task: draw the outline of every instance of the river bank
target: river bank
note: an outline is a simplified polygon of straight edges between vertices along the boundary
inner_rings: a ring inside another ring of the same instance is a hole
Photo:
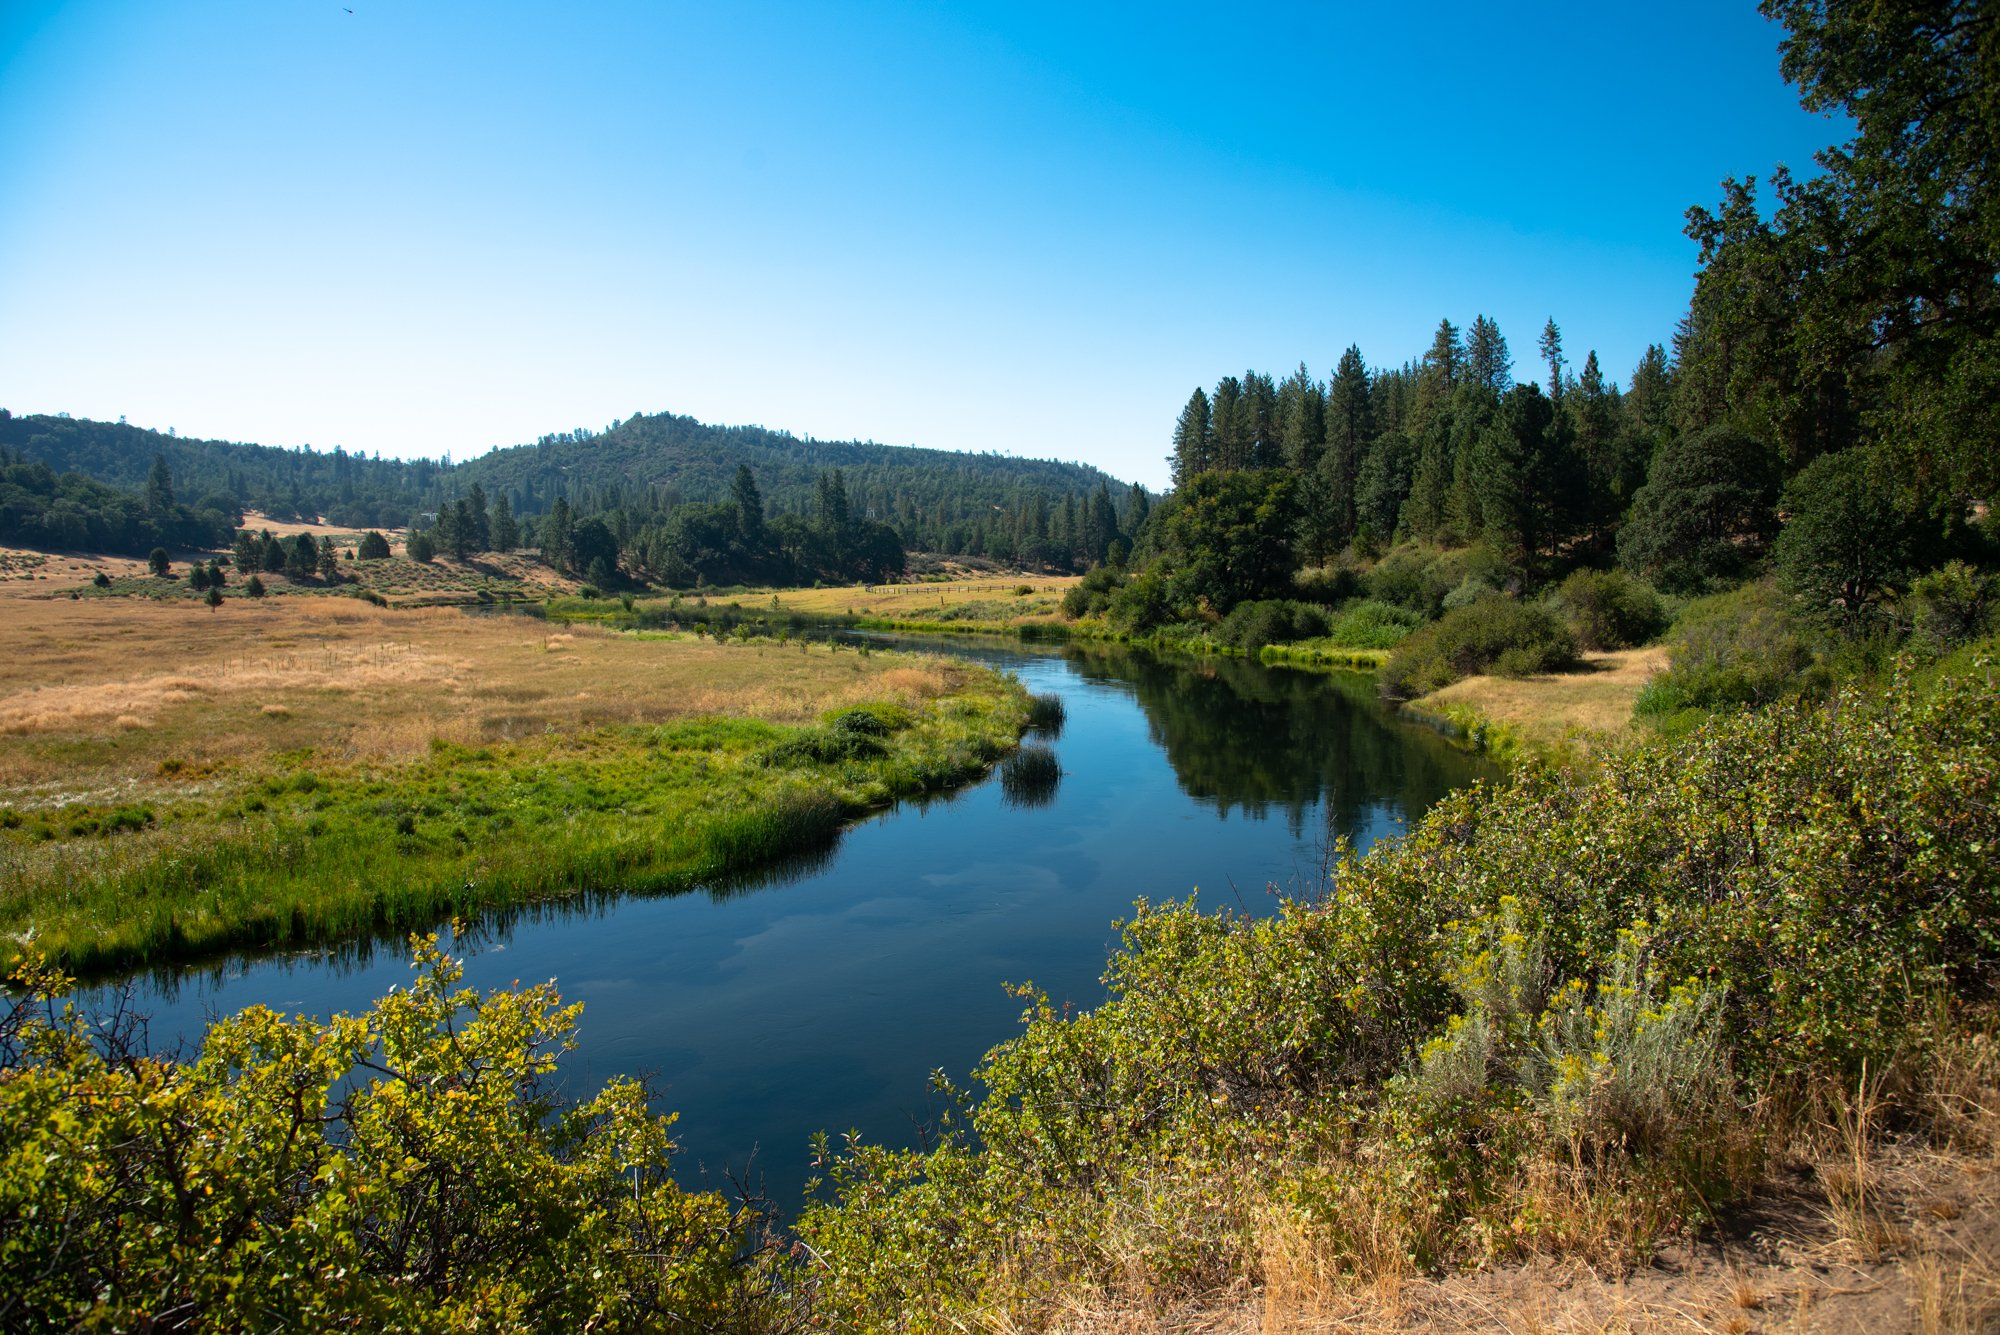
[[[35,948],[74,971],[94,972],[245,947],[301,945],[368,933],[395,936],[450,915],[579,894],[592,885],[651,892],[688,888],[824,842],[853,817],[909,795],[940,792],[976,776],[1013,745],[1027,722],[1026,693],[999,675],[962,663],[816,644],[631,637],[588,626],[553,627],[526,617],[473,618],[455,611],[387,612],[354,600],[302,599],[205,607],[145,600],[9,600],[7,644],[17,683],[0,701],[0,963]]]

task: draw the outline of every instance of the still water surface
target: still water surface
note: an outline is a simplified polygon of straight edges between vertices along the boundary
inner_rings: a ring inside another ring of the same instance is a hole
[[[585,1002],[578,1050],[564,1068],[580,1096],[619,1072],[651,1076],[660,1108],[677,1110],[682,1169],[750,1172],[789,1213],[806,1175],[809,1134],[858,1128],[873,1140],[911,1144],[933,1068],[963,1079],[987,1048],[1014,1032],[1022,1005],[1001,984],[1034,981],[1057,1001],[1088,1007],[1102,1000],[1101,970],[1134,900],[1198,896],[1203,906],[1272,912],[1278,890],[1309,888],[1331,839],[1342,834],[1361,847],[1396,831],[1446,792],[1491,772],[1426,729],[1395,721],[1376,705],[1371,677],[1268,669],[1240,659],[1201,663],[1091,646],[1039,652],[1011,644],[923,643],[1017,673],[1031,691],[1062,696],[1068,721],[1052,745],[1064,772],[1052,801],[1032,807],[1008,800],[996,776],[944,800],[905,805],[856,825],[828,853],[739,886],[667,898],[616,898],[543,910],[485,926],[465,942],[467,983],[481,987],[556,979],[566,999]],[[359,948],[195,968],[134,983],[156,1047],[195,1035],[208,1019],[255,1003],[316,1017],[360,1009],[410,975],[397,947]]]

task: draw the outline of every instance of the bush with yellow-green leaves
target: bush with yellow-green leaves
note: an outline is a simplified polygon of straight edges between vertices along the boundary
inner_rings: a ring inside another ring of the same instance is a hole
[[[7,1330],[407,1330],[755,1329],[771,1303],[761,1270],[763,1215],[711,1193],[682,1191],[668,1175],[670,1119],[650,1114],[641,1085],[617,1079],[586,1103],[565,1107],[550,1081],[559,1054],[571,1044],[577,1012],[546,985],[485,995],[457,987],[462,971],[430,938],[416,939],[416,979],[363,1014],[319,1023],[254,1007],[216,1023],[191,1061],[146,1056],[123,1026],[94,1024],[59,999],[66,980],[32,965],[15,980],[27,989],[0,1023],[0,1325]]]

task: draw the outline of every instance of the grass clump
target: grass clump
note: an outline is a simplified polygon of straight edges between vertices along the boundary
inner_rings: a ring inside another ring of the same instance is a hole
[[[1614,753],[1589,773],[1526,766],[1504,790],[1469,789],[1439,803],[1404,839],[1340,859],[1325,895],[1262,919],[1142,901],[1106,971],[1107,1001],[1080,1015],[1028,987],[1020,1036],[994,1049],[975,1074],[984,1092],[942,1087],[947,1112],[930,1149],[896,1152],[858,1141],[820,1146],[828,1194],[808,1205],[797,1229],[813,1260],[803,1273],[816,1318],[835,1328],[1025,1328],[1120,1293],[1154,1309],[1270,1276],[1268,1267],[1389,1282],[1412,1271],[1554,1254],[1622,1267],[1752,1187],[1776,1156],[1811,1139],[1810,1114],[1789,1131],[1769,1114],[1942,1050],[1936,1016],[1990,998],[2000,962],[2000,874],[1988,853],[2000,835],[2000,675],[1990,659],[1966,673],[1721,718],[1654,750]],[[1922,1080],[1877,1080],[1914,1126],[1928,1113]]]
[[[1393,697],[1411,698],[1428,694],[1467,676],[1489,671],[1502,676],[1523,676],[1566,669],[1578,661],[1578,645],[1572,631],[1545,607],[1490,594],[1446,613],[1440,620],[1401,641],[1381,671],[1382,690]]]
[[[1067,717],[1066,703],[1060,695],[1052,693],[1033,694],[1029,698],[1027,722],[1029,728],[1036,733],[1052,738],[1061,736]]]

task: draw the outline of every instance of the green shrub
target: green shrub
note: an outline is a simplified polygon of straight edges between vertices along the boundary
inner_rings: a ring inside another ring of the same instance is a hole
[[[1937,653],[1976,639],[1993,624],[1995,608],[2000,606],[2000,576],[1982,572],[1956,559],[1914,580],[1909,601],[1912,637],[1925,650]]]
[[[562,1097],[557,1056],[572,1045],[580,1006],[563,1004],[550,985],[485,994],[459,986],[463,970],[428,938],[414,939],[416,976],[363,1014],[318,1022],[254,1006],[213,1024],[190,1060],[161,1060],[129,1022],[99,1029],[54,1000],[69,981],[35,966],[16,979],[24,996],[0,1010],[0,1205],[9,1275],[3,1306],[8,1329],[371,1329],[431,1332],[477,1329],[759,1329],[776,1306],[756,1258],[766,1217],[715,1193],[683,1191],[669,1171],[671,1118],[653,1115],[640,1083],[618,1078],[583,1103]]]
[[[1333,607],[1352,599],[1359,589],[1360,582],[1356,571],[1348,564],[1302,569],[1294,576],[1294,590],[1299,599],[1329,607]]]
[[[1425,623],[1422,617],[1401,607],[1372,599],[1357,599],[1343,606],[1327,630],[1326,639],[1332,644],[1354,648],[1388,649],[1393,647]]]
[[[1503,790],[1467,789],[1442,800],[1405,837],[1338,860],[1327,897],[1261,919],[1141,903],[1108,967],[1104,1004],[1077,1014],[1028,989],[1020,1034],[987,1055],[978,1098],[942,1083],[940,1139],[927,1151],[820,1146],[829,1189],[799,1219],[820,1319],[831,1328],[943,1330],[1027,1324],[1053,1293],[1141,1274],[1155,1302],[1208,1293],[1253,1270],[1274,1208],[1306,1230],[1328,1269],[1429,1266],[1605,1247],[1608,1221],[1625,1259],[1708,1215],[1764,1173],[1743,1109],[1880,1072],[1929,1033],[1938,1009],[1989,995],[2000,957],[2000,802],[2000,685],[1990,660],[1964,675],[1709,721],[1683,740],[1611,755],[1588,774],[1528,766]]]
[[[1267,644],[1284,643],[1324,636],[1328,628],[1324,611],[1310,604],[1283,600],[1267,600],[1238,604],[1216,627],[1212,637],[1220,644],[1237,649],[1254,650]]]
[[[1132,578],[1111,597],[1106,611],[1109,619],[1124,630],[1134,633],[1142,633],[1166,624],[1175,619],[1175,608],[1167,580],[1159,572],[1150,570]]]
[[[1085,616],[1102,614],[1109,607],[1113,597],[1126,583],[1124,572],[1117,567],[1106,565],[1091,570],[1065,592],[1062,604],[1063,615],[1072,619]]]
[[[1659,716],[1690,709],[1710,711],[1769,703],[1789,694],[1824,690],[1830,677],[1818,662],[1816,634],[1792,613],[1790,602],[1767,581],[1690,602],[1668,636],[1671,650],[1668,670],[1651,680],[1634,705],[1641,716]]]
[[[1491,671],[1508,677],[1563,670],[1577,663],[1577,643],[1569,628],[1543,607],[1495,594],[1449,612],[1441,620],[1403,639],[1381,671],[1382,690],[1393,696],[1407,698],[1428,694],[1466,676]]]
[[[1360,580],[1361,590],[1370,598],[1400,606],[1430,620],[1440,615],[1454,592],[1465,589],[1456,606],[1471,601],[1482,590],[1505,590],[1518,584],[1519,572],[1491,549],[1479,546],[1449,551],[1414,543],[1396,547]]]
[[[1580,569],[1568,576],[1549,599],[1568,623],[1582,648],[1589,650],[1616,650],[1643,644],[1661,631],[1663,619],[1659,600],[1650,586],[1621,572]]]

